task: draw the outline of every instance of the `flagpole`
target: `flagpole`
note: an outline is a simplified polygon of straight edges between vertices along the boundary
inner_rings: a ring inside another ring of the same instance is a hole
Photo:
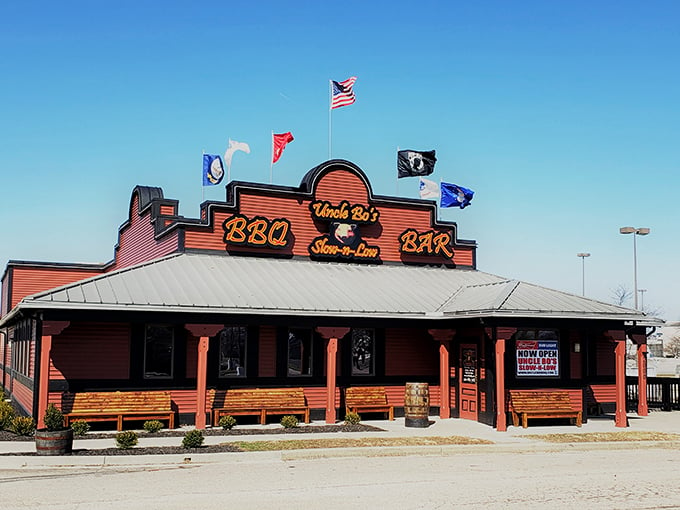
[[[270,159],[270,184],[274,183],[273,182],[273,168],[274,148],[274,133],[272,129],[272,155]]]
[[[400,148],[398,145],[397,150],[397,175],[395,185],[395,196],[399,196],[399,185],[398,187],[399,179],[399,169],[398,171],[399,165],[399,152]]]
[[[328,160],[332,159],[332,80],[329,80],[329,115],[328,138]]]
[[[204,201],[204,193],[205,187],[203,184],[203,174],[201,177],[201,203],[205,202]],[[203,168],[203,157],[202,158],[201,164],[201,168]],[[203,156],[205,155],[205,150],[202,151],[202,156]]]

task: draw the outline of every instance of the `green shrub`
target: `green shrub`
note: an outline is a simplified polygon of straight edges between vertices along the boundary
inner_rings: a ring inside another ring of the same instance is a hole
[[[35,422],[32,417],[15,417],[12,423],[11,430],[16,434],[22,436],[31,436],[35,432],[36,426]]]
[[[14,408],[10,402],[0,401],[0,430],[11,430],[11,428],[13,421],[16,416],[16,412]]]
[[[61,410],[57,408],[54,404],[49,404],[47,408],[44,416],[44,420],[45,428],[49,431],[56,431],[64,429],[64,418]]]
[[[282,417],[280,422],[283,427],[288,429],[289,428],[294,428],[298,427],[299,423],[298,419],[296,416],[292,415],[286,415]]]
[[[182,447],[187,448],[198,448],[202,445],[204,441],[204,437],[201,430],[196,429],[187,431],[182,441]]]
[[[163,429],[163,424],[161,421],[157,420],[150,420],[144,422],[143,427],[144,430],[149,433],[156,433]]]
[[[218,424],[221,427],[225,430],[230,430],[237,424],[236,420],[233,416],[229,415],[225,415],[220,418]]]
[[[80,419],[74,421],[71,425],[71,427],[75,436],[83,436],[87,434],[90,429],[90,425],[84,420]]]
[[[123,449],[128,449],[133,447],[138,444],[138,437],[136,432],[132,431],[124,431],[116,433],[115,440],[118,448]]]
[[[358,424],[361,420],[361,418],[359,414],[355,412],[347,412],[345,416],[345,424]]]

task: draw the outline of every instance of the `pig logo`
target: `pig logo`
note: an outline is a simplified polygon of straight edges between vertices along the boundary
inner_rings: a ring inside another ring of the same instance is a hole
[[[337,222],[332,222],[330,226],[329,239],[332,244],[342,246],[356,247],[361,240],[359,233],[358,227],[356,224],[352,224]]]

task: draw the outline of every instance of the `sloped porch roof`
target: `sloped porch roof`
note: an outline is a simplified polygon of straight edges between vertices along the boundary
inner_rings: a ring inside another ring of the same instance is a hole
[[[0,323],[3,327],[21,310],[79,310],[200,313],[205,314],[234,314],[421,319],[431,320],[477,317],[567,318],[634,321],[639,325],[661,325],[663,321],[645,315],[638,311],[478,271],[398,265],[365,265],[292,259],[263,258],[191,253],[173,255],[101,275],[24,298]]]

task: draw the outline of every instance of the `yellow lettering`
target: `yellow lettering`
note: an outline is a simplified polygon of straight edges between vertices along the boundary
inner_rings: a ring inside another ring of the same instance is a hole
[[[246,226],[246,218],[239,216],[235,216],[224,223],[225,234],[224,238],[225,242],[229,242],[237,244],[245,243],[246,237],[244,230]]]

